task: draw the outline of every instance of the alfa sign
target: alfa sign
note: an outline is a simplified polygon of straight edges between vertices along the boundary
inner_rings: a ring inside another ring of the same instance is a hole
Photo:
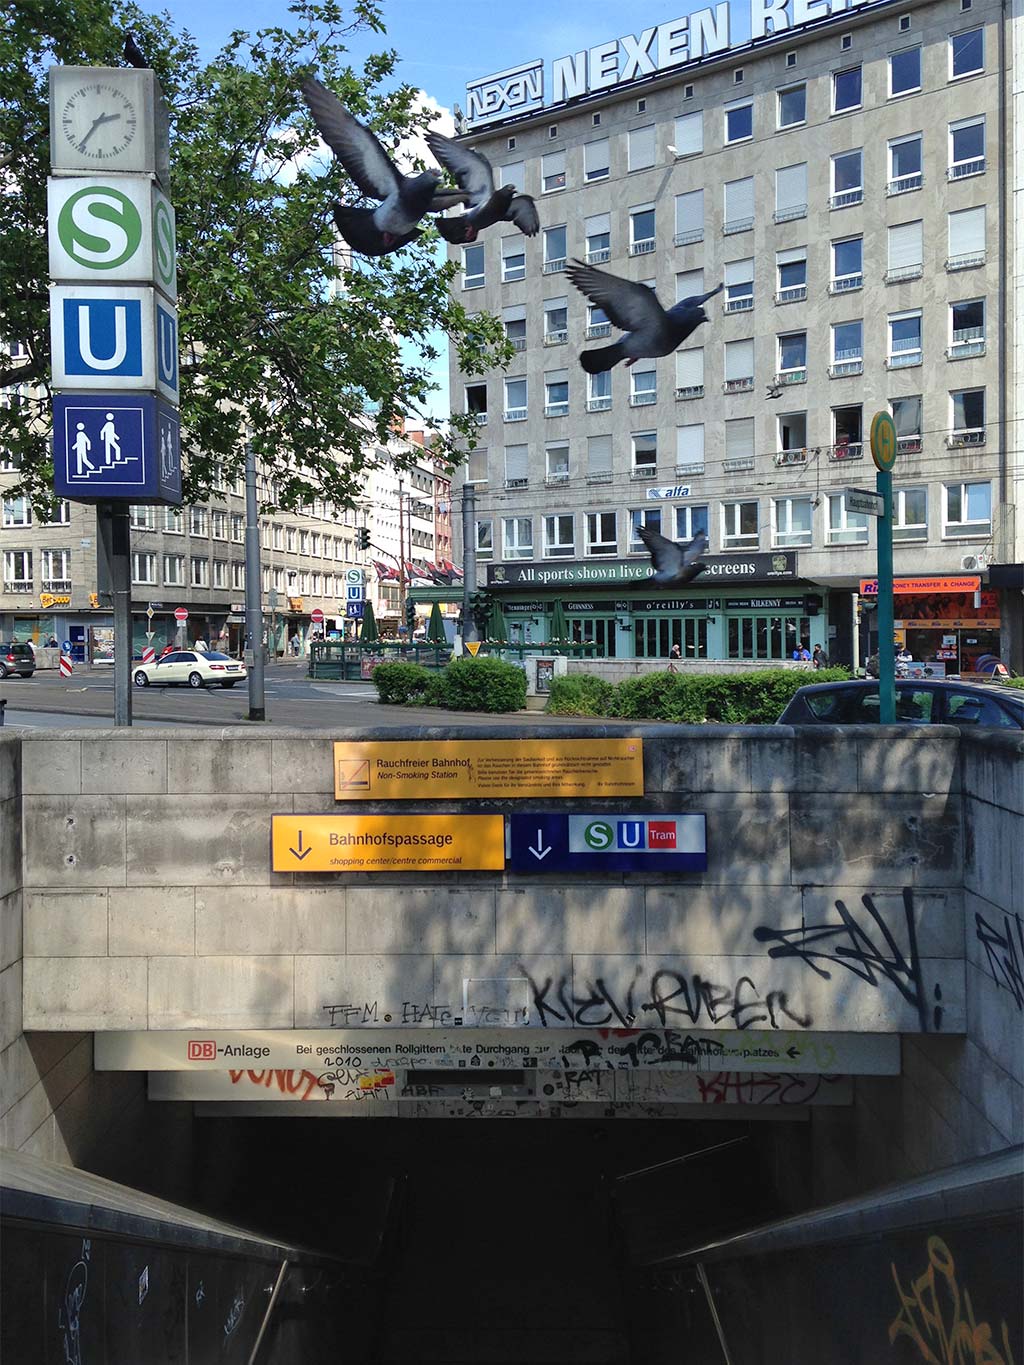
[[[81,285],[52,286],[50,299],[53,382],[58,389],[155,390],[175,406],[178,401],[178,325],[176,309],[161,300],[152,288],[131,286],[115,287]]]
[[[605,871],[701,871],[707,868],[706,819],[704,814],[648,814],[640,815],[597,812],[586,815],[555,813],[514,814],[510,816],[510,870],[524,872],[576,871],[583,873]]]
[[[51,278],[60,282],[79,281],[152,283],[172,301],[176,300],[176,244],[174,211],[169,200],[148,177],[120,176],[115,179],[92,177],[51,179],[48,186],[49,266]]]

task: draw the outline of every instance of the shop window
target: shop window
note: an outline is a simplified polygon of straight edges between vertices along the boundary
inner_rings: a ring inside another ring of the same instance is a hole
[[[950,538],[990,536],[992,527],[992,503],[990,482],[957,482],[944,485],[944,504],[943,537]]]
[[[637,617],[634,622],[634,652],[636,658],[656,658],[670,660],[674,658],[703,659],[708,657],[707,632],[707,617],[694,612],[681,615],[665,615],[654,617]]]
[[[730,615],[727,619],[727,657],[731,659],[756,660],[761,659],[783,660],[791,658],[793,651],[799,643],[805,643],[810,639],[809,619],[804,615]]]

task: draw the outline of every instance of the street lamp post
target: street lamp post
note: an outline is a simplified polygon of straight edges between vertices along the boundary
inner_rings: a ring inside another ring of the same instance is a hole
[[[245,460],[246,519],[245,542],[246,620],[246,647],[248,670],[249,709],[248,720],[262,721],[266,719],[265,704],[262,593],[255,453],[251,440],[246,443]]]

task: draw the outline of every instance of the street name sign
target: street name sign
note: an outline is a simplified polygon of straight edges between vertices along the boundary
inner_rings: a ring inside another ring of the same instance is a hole
[[[272,815],[272,870],[276,872],[333,872],[501,870],[505,867],[504,816],[488,815],[343,816],[335,815]]]
[[[623,814],[599,812],[583,815],[541,812],[509,815],[509,869],[516,872],[701,871],[707,868],[706,821],[705,814]]]
[[[340,742],[334,744],[335,794],[337,801],[475,798],[631,797],[643,795],[643,744],[639,738],[609,739],[478,740]]]
[[[847,510],[874,517],[882,517],[884,513],[884,498],[879,494],[873,491],[854,488],[848,488],[844,490],[845,503]]]
[[[181,504],[180,425],[177,410],[152,394],[118,392],[105,394],[56,394],[53,400],[54,486],[57,496],[88,503],[126,497],[135,503]]]
[[[508,1068],[700,1071],[898,1075],[900,1064],[900,1035],[768,1030],[579,1029],[474,1027],[472,1018],[453,1006],[446,1026],[397,1027],[399,1018],[373,1026],[300,1030],[128,1031],[98,1032],[95,1037],[96,1070],[127,1071],[193,1071],[224,1072],[233,1067],[307,1068],[317,1073],[346,1064],[359,1068]],[[363,1005],[351,1005],[352,1018],[363,1015]]]

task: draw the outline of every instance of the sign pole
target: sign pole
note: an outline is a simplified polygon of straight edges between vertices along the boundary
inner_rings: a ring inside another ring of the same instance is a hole
[[[265,704],[262,593],[255,454],[252,441],[246,443],[245,473],[246,505],[245,553],[246,604],[246,647],[248,670],[249,709],[248,718],[251,722],[266,720]]]
[[[114,641],[114,726],[128,726],[132,724],[131,672],[132,658],[130,543],[129,511],[126,503],[99,503],[97,509],[98,586],[101,592],[110,597],[113,611]]]
[[[883,509],[877,523],[877,587],[879,698],[879,721],[883,724],[894,724],[896,719],[892,521],[892,473],[897,447],[895,426],[889,413],[879,412],[873,417],[870,440],[872,456],[876,467],[876,490],[883,501]]]
[[[475,485],[467,482],[462,488],[463,569],[462,638],[464,643],[477,641],[479,637],[471,609],[471,598],[477,587],[477,576],[475,514]]]

